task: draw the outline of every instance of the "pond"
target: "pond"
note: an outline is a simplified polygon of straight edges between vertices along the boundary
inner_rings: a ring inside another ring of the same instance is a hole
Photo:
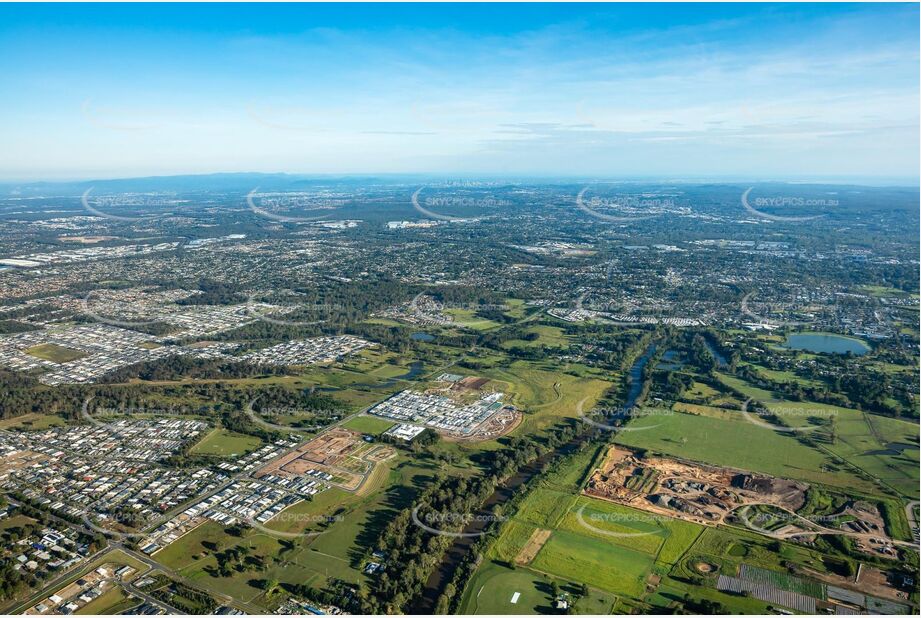
[[[432,342],[435,338],[434,336],[427,333],[421,332],[411,333],[410,337],[412,340],[426,342]]]
[[[845,354],[849,352],[855,355],[862,355],[870,351],[870,346],[857,339],[831,334],[807,333],[796,333],[788,336],[785,346],[792,349],[803,350],[819,353]]]

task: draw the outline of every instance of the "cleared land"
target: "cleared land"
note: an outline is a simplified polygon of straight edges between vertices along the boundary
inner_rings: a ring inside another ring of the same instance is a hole
[[[254,450],[262,445],[262,441],[255,437],[237,433],[224,429],[214,429],[191,449],[191,453],[201,455],[213,455],[222,457],[239,456]]]
[[[0,429],[8,429],[19,428],[31,430],[41,430],[56,426],[63,426],[65,423],[61,417],[49,414],[43,414],[29,413],[24,415],[0,420]]]
[[[40,359],[58,363],[64,363],[86,357],[88,355],[81,351],[61,346],[51,343],[42,343],[23,350],[23,352]]]

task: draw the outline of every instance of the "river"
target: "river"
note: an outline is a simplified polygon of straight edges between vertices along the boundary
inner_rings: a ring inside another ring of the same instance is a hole
[[[499,485],[484,503],[468,525],[461,530],[465,534],[474,534],[483,532],[490,522],[491,507],[509,501],[516,491],[538,474],[543,466],[557,456],[564,456],[574,452],[589,440],[589,436],[581,435],[569,442],[525,465],[514,475]],[[456,571],[472,545],[481,537],[477,536],[462,536],[455,538],[442,559],[441,565],[435,569],[428,579],[421,595],[411,604],[408,614],[433,614],[439,597],[447,584],[452,580]],[[622,414],[634,406],[642,390],[642,376],[644,367],[655,353],[657,344],[652,343],[641,356],[637,358],[630,370],[631,384]]]

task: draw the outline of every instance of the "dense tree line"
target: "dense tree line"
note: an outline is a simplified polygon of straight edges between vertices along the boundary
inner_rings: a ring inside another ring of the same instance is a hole
[[[376,548],[385,552],[388,568],[372,580],[368,589],[363,592],[363,613],[402,613],[420,593],[433,570],[439,566],[442,556],[451,544],[452,537],[432,533],[419,526],[417,520],[433,528],[446,531],[458,531],[477,513],[481,514],[480,507],[503,480],[508,478],[536,459],[592,430],[573,421],[553,427],[542,444],[528,437],[516,437],[509,440],[506,448],[482,454],[478,461],[484,473],[471,478],[440,476],[416,497],[413,505],[400,511],[385,529],[377,541]],[[486,526],[494,525],[502,518],[496,516]]]
[[[243,362],[224,359],[204,359],[181,355],[178,355],[135,364],[119,368],[105,375],[100,383],[113,383],[126,382],[131,379],[139,379],[147,381],[157,381],[176,380],[184,378],[203,379],[222,379],[245,378],[268,375],[285,375],[289,372],[282,366],[258,366]]]

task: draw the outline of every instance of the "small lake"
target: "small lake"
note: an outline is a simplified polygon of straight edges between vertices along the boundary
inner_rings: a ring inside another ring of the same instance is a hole
[[[870,347],[860,340],[832,334],[800,333],[789,335],[784,345],[792,349],[803,350],[818,353],[845,354],[849,352],[855,355],[862,355],[870,351]]]
[[[426,342],[432,342],[435,338],[434,336],[427,333],[421,332],[411,333],[410,337],[412,340]]]

